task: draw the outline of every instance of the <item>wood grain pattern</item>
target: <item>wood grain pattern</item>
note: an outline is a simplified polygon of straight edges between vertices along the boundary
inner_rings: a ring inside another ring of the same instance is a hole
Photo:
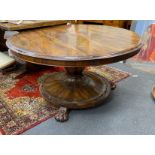
[[[0,23],[0,28],[6,30],[12,31],[15,30],[20,30],[34,28],[49,26],[52,26],[58,24],[56,25],[62,24],[66,24],[67,22],[67,20],[49,20],[51,21],[47,20],[30,20],[32,21],[27,20],[26,22],[26,20],[24,21],[20,24],[6,23]]]
[[[65,25],[52,27],[26,31],[27,32],[22,32],[14,36],[7,41],[7,45],[14,53],[16,55],[22,59],[26,59],[28,61],[40,64],[55,65],[74,66],[78,66],[94,65],[95,59],[98,66],[100,64],[115,62],[125,59],[134,55],[138,52],[141,47],[140,37],[134,32],[119,28],[114,28],[109,26],[89,25],[78,25],[71,24],[73,25]]]
[[[105,100],[109,95],[111,91],[111,87],[109,81],[99,75],[92,73],[82,73],[82,69],[80,73],[78,68],[74,68],[74,73],[76,74],[72,74],[73,69],[69,67],[68,70],[66,67],[66,73],[64,72],[58,73],[54,73],[46,78],[42,84],[40,89],[42,94],[47,101],[50,102],[56,106],[60,106],[69,108],[70,109],[81,109],[90,108],[96,106],[100,104],[103,104],[103,100]],[[71,69],[72,71],[69,70]]]

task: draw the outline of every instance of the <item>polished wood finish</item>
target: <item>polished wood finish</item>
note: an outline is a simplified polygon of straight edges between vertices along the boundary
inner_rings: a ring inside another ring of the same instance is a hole
[[[134,55],[140,50],[141,44],[139,36],[134,32],[119,28],[114,28],[109,26],[89,25],[82,25],[67,25],[57,26],[53,27],[27,31],[19,33],[20,34],[15,35],[7,41],[7,46],[13,51],[15,55],[24,60],[34,63],[47,65],[64,66],[76,66],[74,67],[93,65],[98,65],[110,63],[115,62],[126,59]]]
[[[139,36],[135,33],[124,29],[111,27],[107,26],[91,25],[78,25],[71,24],[73,25],[65,25],[48,28],[33,30],[22,32],[8,39],[7,44],[12,54],[25,61],[33,63],[46,65],[53,66],[65,66],[65,72],[54,73],[45,78],[43,82],[40,87],[41,93],[43,95],[44,99],[56,106],[60,107],[65,107],[64,109],[60,108],[60,109],[56,117],[56,119],[60,121],[64,121],[68,119],[68,115],[64,111],[68,111],[65,109],[83,109],[93,107],[101,104],[109,96],[111,89],[115,86],[106,79],[97,74],[85,71],[84,70],[85,66],[95,65],[99,65],[116,62],[122,60],[126,59],[136,54],[140,49],[142,45]],[[63,111],[62,115],[61,111]]]
[[[6,39],[4,39],[4,35],[5,31],[22,31],[24,30],[37,28],[51,26],[66,24],[69,22],[70,22],[72,21],[62,20],[51,20],[53,21],[42,20],[38,21],[40,20],[32,20],[34,21],[30,20],[32,21],[28,20],[23,20],[25,21],[21,21],[23,22],[19,24],[15,24],[6,22],[0,22],[0,50],[2,51],[6,51],[9,49],[6,46]]]
[[[87,73],[86,71],[83,75],[83,70],[84,69],[76,67],[78,68],[67,67],[69,68],[66,68],[66,72],[58,73],[54,73],[50,76],[47,78],[45,80],[41,86],[41,92],[44,97],[48,102],[52,102],[55,106],[57,105],[69,108],[70,109],[83,109],[93,107],[102,103],[104,99],[106,99],[109,95],[111,90],[111,86],[110,84],[107,80],[100,76],[96,74],[92,73]]]
[[[2,23],[4,22],[1,23],[0,21],[0,28],[4,30],[12,31],[17,30],[15,31],[20,30],[22,30],[36,28],[50,26],[57,25],[66,24],[67,22],[67,20],[24,20],[23,22],[19,24],[15,24],[7,22],[5,23],[6,22]]]

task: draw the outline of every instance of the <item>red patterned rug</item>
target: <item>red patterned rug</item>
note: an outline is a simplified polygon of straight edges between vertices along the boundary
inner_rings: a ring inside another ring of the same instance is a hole
[[[63,68],[56,68],[50,67],[48,69],[33,73],[26,74],[21,77],[23,78],[17,78],[19,79],[15,78],[23,72],[22,68],[12,73],[5,75],[0,75],[0,134],[3,135],[7,134],[8,135],[15,135],[20,134],[27,130],[48,119],[52,117],[57,113],[57,109],[50,104],[45,101],[44,100],[41,96],[39,90],[39,85],[41,82],[45,77],[53,72],[63,71]],[[98,67],[90,67],[86,69],[93,72],[95,72],[103,76],[111,81],[116,83],[117,82],[129,76],[129,73],[119,70],[118,69],[106,66],[102,66]]]

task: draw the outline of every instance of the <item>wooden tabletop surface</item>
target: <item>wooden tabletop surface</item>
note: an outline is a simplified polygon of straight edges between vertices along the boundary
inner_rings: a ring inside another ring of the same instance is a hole
[[[33,30],[25,31],[27,32],[22,32],[14,36],[7,41],[7,46],[13,51],[22,55],[23,55],[35,58],[39,58],[47,60],[68,61],[76,61],[93,60],[103,59],[106,63],[106,59],[114,59],[119,57],[118,61],[132,56],[141,48],[141,44],[140,37],[135,33],[126,29],[110,27],[111,26],[95,25],[91,25],[74,24],[70,25],[64,25],[45,28]],[[116,61],[118,60],[113,60]]]
[[[0,22],[0,28],[4,30],[8,30],[11,31],[18,30],[16,31],[20,30],[23,30],[28,29],[41,27],[50,26],[56,25],[63,24],[67,23],[67,20],[23,20],[20,24],[16,24],[9,22]]]

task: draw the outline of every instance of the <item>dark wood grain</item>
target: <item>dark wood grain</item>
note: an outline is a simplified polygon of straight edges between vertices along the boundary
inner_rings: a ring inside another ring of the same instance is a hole
[[[68,67],[67,69],[66,67],[66,72],[56,73],[51,74],[51,75],[46,78],[41,86],[41,92],[45,99],[49,102],[50,102],[56,106],[60,106],[69,108],[70,109],[83,109],[93,107],[103,103],[103,102],[109,95],[111,91],[111,86],[108,80],[105,79],[99,75],[93,73],[87,72],[83,73],[83,69],[78,67],[72,68],[73,67]]]
[[[2,51],[6,51],[9,49],[6,46],[6,39],[4,39],[4,35],[5,31],[22,31],[24,30],[37,28],[51,26],[58,25],[67,24],[67,22],[71,22],[72,21],[62,20],[53,20],[55,21],[51,20],[53,21],[41,20],[32,20],[34,21],[30,20],[32,21],[28,20],[24,20],[22,23],[18,24],[9,23],[5,22],[7,23],[0,22],[0,50]]]
[[[60,26],[57,26],[49,28],[45,28],[41,29],[22,32],[14,36],[7,41],[7,46],[19,57],[27,61],[37,63],[37,64],[67,66],[78,66],[97,65],[110,63],[115,62],[126,59],[134,55],[138,52],[141,47],[140,37],[134,32],[119,28],[115,28],[108,26],[86,25],[72,25],[70,26],[64,25]]]

